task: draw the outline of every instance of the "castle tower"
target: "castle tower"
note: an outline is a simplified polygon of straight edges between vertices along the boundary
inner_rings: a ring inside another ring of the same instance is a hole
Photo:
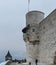
[[[5,57],[5,61],[9,60],[12,61],[12,57],[9,51],[8,52]]]
[[[23,38],[26,44],[27,57],[27,61],[32,63],[35,64],[32,62],[38,61],[39,49],[40,40],[39,35],[39,28],[38,24],[42,21],[44,17],[44,13],[39,11],[31,11],[27,13],[26,16],[26,27],[22,30],[23,34]]]

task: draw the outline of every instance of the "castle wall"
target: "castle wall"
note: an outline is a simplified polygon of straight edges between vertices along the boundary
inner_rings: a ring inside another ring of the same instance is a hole
[[[30,25],[30,26],[28,30],[27,29],[26,33],[22,34],[25,36],[23,36],[26,43],[27,58],[27,61],[33,63],[32,65],[34,65],[36,59],[39,59],[37,60],[41,63],[50,63],[48,64],[53,63],[54,55],[54,54],[56,50],[56,10],[54,10],[51,14],[44,19],[42,18],[44,18],[44,14],[41,12],[37,11],[33,11],[26,14],[26,27],[29,23]],[[39,43],[38,45],[38,41],[40,41]],[[34,32],[33,30],[34,28]]]
[[[49,63],[53,63],[53,60],[54,54],[56,50],[56,12],[55,12],[50,15],[39,24],[40,32],[40,41],[39,54],[40,52],[39,56],[39,60],[40,62]]]

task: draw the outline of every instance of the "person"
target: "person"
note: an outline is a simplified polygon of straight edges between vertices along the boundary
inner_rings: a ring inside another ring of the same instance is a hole
[[[56,51],[55,51],[54,62],[55,65],[56,63]]]
[[[29,62],[29,65],[31,65],[31,62]]]
[[[35,61],[36,65],[37,65],[38,61],[37,58]]]

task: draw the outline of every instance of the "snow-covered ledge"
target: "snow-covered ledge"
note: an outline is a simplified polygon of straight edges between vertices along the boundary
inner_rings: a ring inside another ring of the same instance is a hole
[[[10,60],[0,63],[0,65],[6,65],[9,61]]]

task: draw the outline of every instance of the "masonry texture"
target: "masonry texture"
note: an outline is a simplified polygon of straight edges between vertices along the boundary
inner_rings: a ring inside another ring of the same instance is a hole
[[[45,19],[44,17],[44,13],[39,11],[32,11],[27,13],[26,16],[26,27],[22,30],[23,32],[23,38],[26,43],[27,57],[27,61],[29,62],[33,62],[31,63],[35,62],[36,58],[38,61],[38,62],[43,63],[53,63],[54,59],[54,57],[56,50],[56,8],[52,13],[51,11],[51,15],[50,13]]]

